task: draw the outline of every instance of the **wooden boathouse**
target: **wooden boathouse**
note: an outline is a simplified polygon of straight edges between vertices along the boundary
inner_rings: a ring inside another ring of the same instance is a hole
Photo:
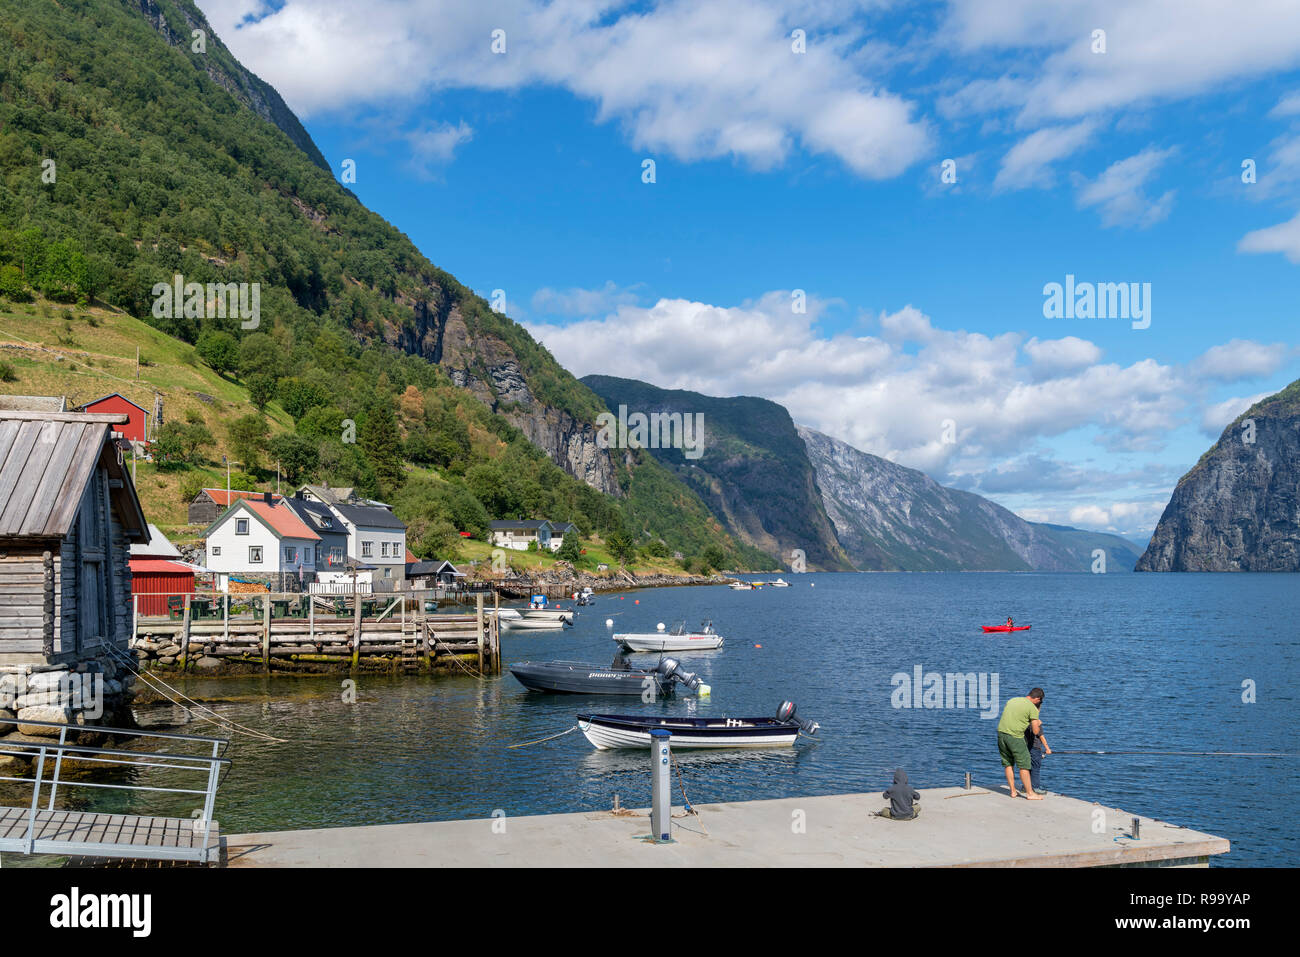
[[[67,693],[70,674],[102,674],[103,697],[91,710],[113,712],[124,697],[130,677],[120,667],[131,633],[129,546],[148,539],[147,524],[123,456],[122,443],[111,434],[125,420],[122,415],[0,410],[0,718],[16,717],[23,733],[48,734],[40,725],[24,726],[21,719],[58,723],[84,719],[80,703]]]

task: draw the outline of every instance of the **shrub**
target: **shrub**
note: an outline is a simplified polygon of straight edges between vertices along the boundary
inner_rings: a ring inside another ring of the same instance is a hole
[[[16,372],[9,362],[0,361],[0,382],[14,382],[17,378]]]

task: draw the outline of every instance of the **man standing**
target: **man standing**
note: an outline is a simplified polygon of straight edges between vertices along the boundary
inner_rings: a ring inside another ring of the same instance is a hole
[[[1041,800],[1042,796],[1035,793],[1031,781],[1031,758],[1025,738],[1026,729],[1031,729],[1035,735],[1041,735],[1042,727],[1039,717],[1039,708],[1045,696],[1042,688],[1033,688],[1026,697],[1011,698],[1005,705],[997,728],[999,751],[1012,798],[1018,797],[1013,767],[1018,770],[1026,798],[1030,800]]]

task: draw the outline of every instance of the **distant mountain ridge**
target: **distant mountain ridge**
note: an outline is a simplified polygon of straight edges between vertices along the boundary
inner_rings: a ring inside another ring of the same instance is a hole
[[[1256,403],[1225,428],[1219,440],[1179,482],[1136,569],[1140,571],[1300,571],[1300,379],[1276,394]]]
[[[839,541],[856,567],[865,570],[1091,571],[1096,548],[1105,552],[1105,571],[1132,571],[1139,550],[1118,536],[1061,526],[1029,522],[979,495],[942,486],[924,473],[859,450],[843,442],[801,425],[797,429],[807,448],[827,512],[835,526]]]
[[[738,539],[787,566],[795,549],[803,552],[809,570],[847,570],[853,567],[839,544],[820,497],[814,471],[788,411],[777,403],[757,397],[716,398],[685,390],[667,390],[636,380],[591,374],[580,380],[616,412],[621,404],[631,412],[701,414],[704,428],[699,458],[688,457],[684,448],[646,449],[696,493],[724,527]]]

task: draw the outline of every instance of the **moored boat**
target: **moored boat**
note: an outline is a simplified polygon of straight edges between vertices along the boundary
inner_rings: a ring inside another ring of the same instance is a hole
[[[520,662],[508,666],[516,679],[530,691],[553,693],[635,695],[646,699],[673,695],[678,684],[705,696],[712,690],[694,674],[682,670],[674,658],[663,658],[655,669],[634,669],[618,659],[607,668],[584,663],[563,661],[541,662]]]
[[[721,647],[724,640],[714,629],[711,622],[703,623],[700,630],[695,632],[688,632],[683,621],[677,625],[669,632],[641,633],[618,633],[613,636],[614,640],[628,650],[647,652],[711,650]]]
[[[670,747],[676,749],[768,748],[792,746],[801,732],[808,735],[816,734],[818,723],[798,717],[793,702],[782,702],[775,717],[745,718],[681,718],[638,715],[582,714],[577,715],[578,727],[597,750],[628,749],[648,749],[651,744],[651,731],[666,730],[671,734]]]

